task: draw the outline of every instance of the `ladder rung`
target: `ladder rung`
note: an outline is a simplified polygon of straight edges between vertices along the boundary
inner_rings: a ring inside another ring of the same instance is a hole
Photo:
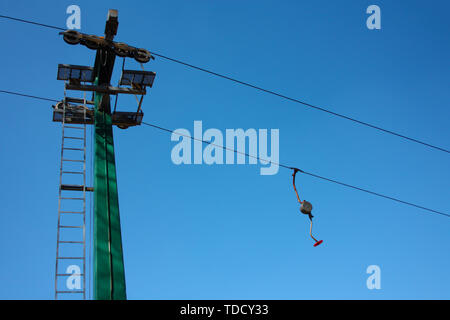
[[[72,260],[79,259],[83,260],[86,258],[82,257],[57,257],[57,259],[67,259]]]
[[[84,104],[85,100],[80,98],[73,98],[67,97],[64,99],[68,102],[80,103]],[[86,100],[86,104],[93,105],[94,105],[94,101]]]
[[[71,150],[84,151],[84,149],[80,148],[71,148],[65,147],[62,149],[67,150]]]
[[[79,127],[67,125],[64,125],[64,128],[78,129],[82,129],[81,130],[85,128],[83,127]]]
[[[69,139],[84,140],[84,138],[77,137],[65,136],[62,138]]]
[[[83,228],[83,226],[72,226],[60,225],[59,228]]]
[[[63,174],[84,174],[84,172],[69,171],[62,171]]]
[[[74,273],[73,274],[69,273],[70,274],[56,274],[56,276],[84,276],[84,274],[80,274]]]
[[[85,200],[85,198],[81,198],[67,197],[61,197],[62,200]]]
[[[85,212],[69,211],[60,211],[60,213],[65,214],[85,214]]]
[[[61,190],[74,191],[82,191],[84,190],[84,186],[82,185],[61,185]],[[85,187],[85,191],[91,192],[93,191],[93,187]]]
[[[81,293],[79,294],[83,293],[84,295],[84,291],[56,291],[57,294],[62,293]]]
[[[84,244],[84,242],[82,241],[58,241],[58,243],[69,243],[73,244],[71,243],[76,244]]]
[[[62,161],[73,162],[86,162],[84,160],[80,160],[70,159],[62,159]]]

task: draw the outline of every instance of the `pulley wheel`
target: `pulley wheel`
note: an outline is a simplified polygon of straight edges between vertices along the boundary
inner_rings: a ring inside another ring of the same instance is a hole
[[[134,57],[137,62],[143,63],[147,63],[151,58],[152,57],[149,51],[145,49],[136,49],[136,51],[134,53]]]
[[[81,39],[81,35],[78,31],[72,30],[68,30],[63,33],[63,40],[67,43],[73,45],[80,43]]]

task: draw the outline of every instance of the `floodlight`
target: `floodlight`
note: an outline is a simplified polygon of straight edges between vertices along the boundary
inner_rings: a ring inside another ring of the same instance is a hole
[[[94,82],[94,73],[92,67],[84,66],[73,65],[63,64],[59,64],[58,69],[57,80],[75,80],[81,82]]]
[[[127,85],[132,86],[134,85],[140,87],[146,87],[144,86],[152,87],[156,74],[155,72],[147,71],[127,70],[123,70],[122,75],[120,81],[120,85]]]

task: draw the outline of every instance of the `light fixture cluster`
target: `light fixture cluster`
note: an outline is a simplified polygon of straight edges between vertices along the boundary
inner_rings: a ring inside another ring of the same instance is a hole
[[[75,65],[63,64],[59,64],[58,67],[57,80],[62,80],[76,82],[78,83],[83,82],[94,82],[94,73],[92,67]]]
[[[147,87],[152,87],[156,74],[155,72],[149,71],[126,70],[124,70],[123,69],[121,78],[119,84],[120,85],[130,86],[140,88]]]

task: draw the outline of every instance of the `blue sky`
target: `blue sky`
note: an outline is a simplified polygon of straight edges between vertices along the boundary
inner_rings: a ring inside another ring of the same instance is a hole
[[[450,299],[449,219],[299,174],[297,184],[302,196],[314,204],[315,232],[325,242],[315,249],[308,235],[308,219],[299,213],[289,170],[281,169],[276,176],[260,176],[259,165],[174,165],[169,157],[174,144],[169,134],[144,126],[114,132],[128,299]],[[450,6],[447,1],[339,1],[204,1],[147,1],[127,3],[123,1],[1,1],[0,14],[64,27],[70,3],[81,6],[81,32],[102,35],[108,8],[119,9],[119,31],[115,39],[222,73],[448,149],[450,133],[448,125],[450,93],[448,87],[450,46],[448,13]],[[184,128],[193,131],[194,120],[202,120],[204,129],[280,129],[280,162],[438,210],[449,212],[450,171],[448,155],[227,81],[158,58],[145,66],[158,74],[154,85],[144,100],[145,121],[171,129]],[[53,299],[61,126],[51,121],[51,103],[1,94],[3,118],[0,122],[1,211],[0,218],[0,299]],[[0,35],[2,40],[0,89],[58,99],[63,96],[63,83],[56,80],[57,63],[92,65],[95,52],[81,46],[65,45],[57,31],[0,19]],[[373,3],[381,6],[381,30],[367,30],[365,9]],[[366,289],[366,267],[377,264],[381,269],[381,290]],[[124,98],[118,102],[122,110],[133,110],[135,101]],[[117,61],[113,84],[117,83],[121,61]],[[129,61],[126,68],[139,69],[139,64]]]

